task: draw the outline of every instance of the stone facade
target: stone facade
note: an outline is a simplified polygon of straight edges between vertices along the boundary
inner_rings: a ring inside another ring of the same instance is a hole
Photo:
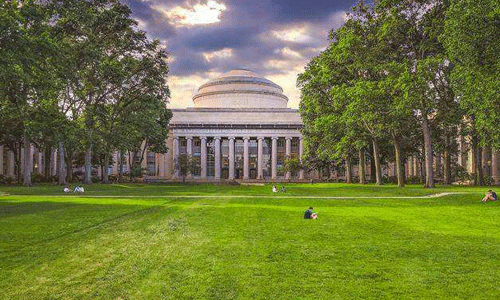
[[[304,179],[304,172],[281,174],[280,169],[286,157],[300,157],[302,152],[302,137],[299,131],[303,126],[298,111],[287,107],[288,98],[283,94],[280,86],[247,70],[233,70],[201,86],[193,99],[194,107],[183,109],[173,109],[173,117],[170,123],[171,131],[167,144],[171,150],[166,156],[166,178],[177,179],[181,176],[176,168],[179,155],[185,154],[194,157],[199,163],[199,169],[188,176],[188,180],[239,180],[248,181],[252,180],[273,181],[284,179]]]

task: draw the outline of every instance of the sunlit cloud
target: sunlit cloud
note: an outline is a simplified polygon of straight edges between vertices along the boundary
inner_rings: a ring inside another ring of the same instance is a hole
[[[304,72],[304,66],[300,65],[295,65],[295,67],[291,68],[285,73],[277,75],[269,75],[265,77],[277,84],[283,88],[283,92],[289,99],[288,103],[288,107],[293,108],[298,108],[300,101],[300,90],[296,87],[296,83],[298,74]]]
[[[184,7],[180,6],[170,7],[166,7],[162,5],[156,5],[152,6],[153,9],[159,12],[166,17],[171,25],[178,27],[186,26],[187,27],[198,25],[206,25],[220,22],[221,18],[222,12],[226,10],[226,6],[222,2],[218,2],[213,0],[209,0],[204,4],[199,3],[192,6]]]
[[[169,106],[171,108],[180,108],[191,107],[194,105],[192,101],[193,96],[197,93],[199,87],[211,79],[216,78],[222,75],[222,73],[213,71],[202,73],[198,73],[194,75],[186,76],[168,76],[168,84],[171,91],[171,96]]]
[[[299,59],[303,57],[302,54],[287,47],[283,47],[285,48],[278,49],[274,51],[274,53],[283,55],[284,56],[293,59]]]
[[[273,37],[283,41],[289,42],[302,43],[309,43],[313,41],[313,38],[309,35],[308,34],[308,27],[306,26],[301,26],[303,27],[299,27],[279,30],[275,30],[271,31],[271,33]]]
[[[289,63],[288,61],[284,60],[271,59],[266,62],[265,67],[269,69],[283,69],[288,67]]]
[[[203,56],[207,62],[211,62],[215,59],[225,59],[229,58],[233,56],[233,49],[229,48],[224,48],[220,50],[212,52],[203,52]]]

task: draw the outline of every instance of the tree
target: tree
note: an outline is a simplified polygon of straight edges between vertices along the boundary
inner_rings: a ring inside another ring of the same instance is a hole
[[[446,15],[446,20],[443,33],[441,37],[453,67],[451,74],[451,83],[456,92],[461,107],[465,110],[470,134],[472,139],[472,152],[476,167],[474,184],[484,184],[481,162],[481,146],[490,146],[497,150],[500,149],[500,134],[497,127],[500,122],[500,82],[497,77],[500,70],[500,50],[498,46],[500,42],[500,2],[493,0],[482,0],[478,1],[462,0],[452,0]]]
[[[182,177],[183,182],[185,182],[185,178],[190,174],[194,174],[199,167],[199,161],[194,157],[188,154],[180,154],[178,157],[178,161],[175,169],[177,170]]]
[[[386,25],[388,36],[399,53],[404,57],[403,63],[405,67],[398,77],[398,81],[403,91],[405,105],[412,108],[414,117],[420,122],[424,142],[426,181],[425,186],[434,187],[433,162],[433,145],[431,134],[434,125],[435,115],[439,110],[441,101],[450,101],[450,85],[442,79],[447,77],[443,75],[447,68],[447,62],[443,46],[438,39],[443,30],[444,16],[447,6],[446,1],[432,0],[417,1],[413,0],[383,0],[378,3],[379,10],[386,12]]]
[[[0,142],[14,152],[18,173],[18,182],[23,173],[23,185],[31,185],[32,160],[31,151],[31,146],[42,133],[45,128],[38,122],[50,124],[42,117],[52,105],[59,88],[55,70],[57,53],[57,46],[55,42],[51,25],[52,10],[46,8],[44,4],[36,1],[3,1],[0,6],[0,59]],[[21,148],[24,148],[24,168],[21,172]]]
[[[475,127],[479,135],[480,141],[483,145],[490,144],[496,149],[500,149],[500,134],[497,127],[500,122],[500,112],[498,108],[500,104],[500,82],[497,77],[500,70],[500,20],[500,3],[495,0],[481,0],[477,1],[465,0],[452,0],[446,15],[444,31],[441,37],[454,68],[451,75],[453,86],[457,93],[461,106],[466,109],[469,116],[474,116]]]
[[[66,67],[66,81],[67,91],[64,95],[66,104],[71,108],[71,119],[76,120],[81,119],[80,131],[83,133],[85,149],[85,173],[84,182],[91,183],[92,149],[102,149],[105,166],[109,161],[109,155],[113,150],[127,148],[137,148],[137,144],[141,145],[146,136],[160,150],[166,151],[165,146],[161,147],[157,139],[161,139],[163,144],[166,137],[166,126],[170,118],[166,105],[169,94],[166,82],[167,66],[165,61],[166,54],[157,41],[149,41],[144,32],[136,29],[137,22],[131,18],[131,10],[116,0],[57,1],[52,1],[59,13],[56,25],[66,49],[63,56]],[[134,120],[125,124],[125,116]],[[125,144],[121,141],[129,142],[133,141],[135,145]],[[143,118],[139,121],[137,115]]]
[[[299,158],[295,157],[288,157],[286,158],[285,158],[283,166],[283,172],[288,173],[286,172],[290,172],[292,174],[297,172],[301,170],[302,168],[301,162],[300,162]]]

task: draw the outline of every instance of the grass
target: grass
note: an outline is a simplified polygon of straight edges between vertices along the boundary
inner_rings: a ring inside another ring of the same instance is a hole
[[[486,188],[454,187],[440,187],[430,190],[415,186],[408,187],[332,184],[289,184],[286,194],[272,194],[270,186],[152,185],[87,185],[85,195],[63,195],[60,187],[47,185],[28,188],[2,186],[0,191],[9,195],[0,196],[0,291],[3,299],[492,299],[499,298],[500,258],[500,202],[479,203]],[[319,220],[302,220],[303,210],[312,205],[319,214]],[[457,193],[435,198],[421,197],[433,193]],[[420,198],[390,198],[399,196]]]

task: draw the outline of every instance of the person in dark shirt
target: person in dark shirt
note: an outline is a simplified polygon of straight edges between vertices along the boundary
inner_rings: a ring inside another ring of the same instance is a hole
[[[313,207],[308,207],[310,208],[306,210],[304,214],[304,219],[312,219],[313,211]]]
[[[493,190],[489,190],[488,192],[482,200],[483,203],[487,202],[488,200],[491,201],[496,201],[497,199],[497,195]]]

